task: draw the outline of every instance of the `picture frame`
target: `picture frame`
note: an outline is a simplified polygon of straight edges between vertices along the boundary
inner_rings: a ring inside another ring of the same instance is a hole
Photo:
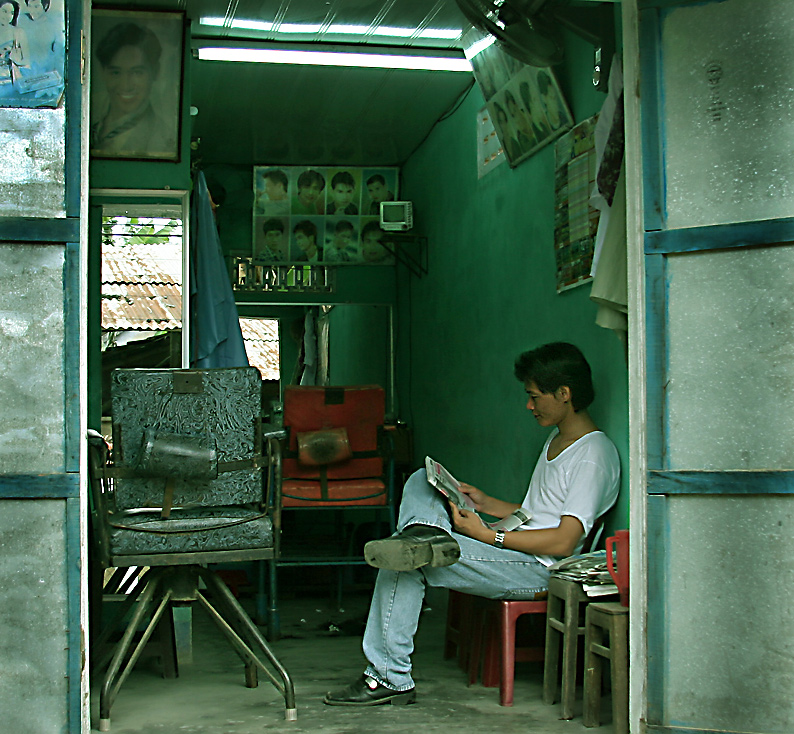
[[[498,136],[510,166],[514,167],[571,129],[573,125],[573,119],[553,71],[549,68],[523,66],[509,81],[505,86],[496,92],[488,104]]]
[[[482,34],[472,29],[464,39],[464,46],[481,48],[469,60],[506,159],[511,167],[516,166],[572,128],[574,121],[552,68],[530,66],[504,52],[496,43],[482,44]]]
[[[99,7],[92,10],[91,87],[91,125],[89,150],[92,158],[105,159],[180,161],[184,72],[185,13],[181,11],[146,11]]]

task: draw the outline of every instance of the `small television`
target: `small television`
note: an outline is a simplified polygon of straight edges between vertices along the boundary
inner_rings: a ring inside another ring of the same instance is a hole
[[[411,229],[413,225],[413,204],[409,201],[380,202],[380,225],[382,230],[387,231],[405,231]]]

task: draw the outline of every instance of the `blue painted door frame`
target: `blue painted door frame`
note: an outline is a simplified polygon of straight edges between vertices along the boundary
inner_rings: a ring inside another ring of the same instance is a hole
[[[642,148],[644,189],[643,198],[646,311],[647,461],[647,526],[646,541],[648,573],[646,719],[647,732],[708,732],[727,731],[723,726],[716,727],[705,712],[700,720],[677,720],[666,695],[670,675],[667,627],[670,608],[677,600],[669,598],[670,578],[677,570],[670,568],[671,542],[671,499],[696,496],[759,497],[794,494],[794,470],[722,471],[690,469],[684,471],[672,469],[670,439],[671,419],[666,389],[671,379],[675,379],[679,365],[671,361],[668,337],[670,326],[670,258],[678,254],[744,248],[765,248],[794,242],[794,217],[677,228],[670,228],[665,191],[669,162],[665,145],[663,70],[667,60],[663,51],[664,24],[667,14],[684,7],[724,3],[728,5],[731,0],[638,0],[639,20]],[[713,400],[724,400],[728,396],[715,394]]]
[[[59,731],[77,734],[82,730],[82,687],[87,644],[82,627],[83,566],[84,550],[81,529],[83,525],[81,491],[81,329],[82,325],[81,304],[81,190],[83,68],[81,54],[84,21],[83,4],[77,0],[66,0],[67,45],[65,94],[62,103],[65,107],[65,130],[63,208],[66,216],[62,218],[0,217],[0,242],[58,248],[64,252],[63,280],[63,433],[63,463],[51,474],[10,474],[0,472],[0,499],[30,503],[30,517],[38,517],[36,503],[60,503],[63,521],[62,536],[52,539],[53,547],[63,544],[65,555],[62,560],[67,594],[65,618],[68,670],[51,670],[54,679],[67,679],[67,700],[63,702],[63,723]],[[36,714],[36,699],[33,691],[28,701],[15,703],[19,707],[31,707],[27,719],[34,728],[38,725]],[[38,579],[28,578],[32,596],[35,600]],[[49,682],[40,679],[36,684],[46,690]],[[53,629],[52,635],[60,639],[59,630]]]

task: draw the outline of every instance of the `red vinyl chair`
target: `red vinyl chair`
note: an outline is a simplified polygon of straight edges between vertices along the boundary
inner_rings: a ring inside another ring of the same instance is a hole
[[[381,537],[395,530],[393,470],[389,437],[384,425],[385,407],[385,391],[380,386],[355,386],[335,387],[291,386],[284,390],[283,426],[287,436],[278,442],[280,491],[273,494],[280,499],[280,506],[273,509],[278,531],[283,528],[284,514],[322,510],[330,513],[320,520],[322,527],[314,535],[310,525],[304,538],[291,537],[287,532],[281,540],[279,556],[271,563],[271,586],[270,637],[278,637],[277,585],[276,568],[288,566],[351,566],[365,563],[352,534],[358,524],[349,522],[354,510],[377,510],[374,537]],[[332,526],[334,532],[323,534],[319,531]],[[384,521],[388,530],[379,528]],[[339,593],[341,603],[341,575]]]

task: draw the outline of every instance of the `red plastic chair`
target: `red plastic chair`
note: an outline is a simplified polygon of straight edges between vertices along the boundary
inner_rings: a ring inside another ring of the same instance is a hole
[[[445,638],[445,657],[452,657],[451,650],[455,650],[460,665],[467,671],[469,685],[475,684],[482,664],[482,682],[485,687],[500,687],[500,705],[513,706],[515,662],[544,661],[545,641],[541,640],[538,645],[516,647],[516,627],[518,618],[527,614],[543,615],[543,628],[545,633],[548,591],[539,592],[533,600],[495,600],[471,595],[456,591],[450,591]],[[606,513],[597,519],[583,545],[582,553],[590,552],[599,541]]]
[[[544,626],[547,607],[546,592],[541,592],[532,600],[492,600],[479,597],[470,597],[475,608],[473,615],[472,645],[468,660],[468,681],[470,686],[477,681],[478,669],[482,663],[482,684],[487,687],[500,687],[500,705],[513,706],[515,662],[543,661],[545,646],[542,638],[537,645],[516,646],[516,628],[519,617],[528,614],[543,615]]]

